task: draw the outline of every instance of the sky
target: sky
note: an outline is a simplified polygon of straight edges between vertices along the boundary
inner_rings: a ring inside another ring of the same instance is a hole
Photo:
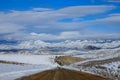
[[[47,41],[66,40],[87,39],[120,39],[120,0],[0,0],[0,40],[22,41],[25,40],[40,40]]]

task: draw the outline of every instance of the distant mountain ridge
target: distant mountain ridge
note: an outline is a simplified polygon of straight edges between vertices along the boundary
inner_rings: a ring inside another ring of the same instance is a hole
[[[32,40],[28,41],[23,41],[19,43],[18,42],[10,41],[12,42],[2,41],[0,43],[1,43],[0,45],[0,49],[2,50],[7,49],[5,50],[20,49],[34,49],[32,50],[37,49],[45,49],[54,51],[55,49],[55,51],[60,50],[64,50],[62,51],[69,50],[81,50],[85,49],[89,50],[104,49],[110,49],[119,48],[120,46],[120,40],[74,40],[76,41],[67,40],[62,42],[58,42],[54,43],[46,42],[39,40]]]
[[[12,45],[13,44],[17,44],[18,42],[19,41],[14,41],[4,40],[0,40],[0,45],[3,44]]]

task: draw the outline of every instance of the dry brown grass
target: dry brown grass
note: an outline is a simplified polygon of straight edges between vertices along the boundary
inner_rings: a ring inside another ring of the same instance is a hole
[[[55,63],[56,61],[59,65],[63,66],[64,65],[69,65],[74,63],[77,62],[83,61],[85,59],[82,58],[69,56],[59,56],[55,58]]]
[[[5,64],[9,64],[20,65],[24,65],[24,63],[21,63],[9,61],[0,60],[0,63]]]
[[[15,80],[113,80],[108,78],[107,78],[95,75],[86,73],[85,72],[81,72],[73,70],[65,69],[61,68],[57,68],[53,70],[42,71],[44,72],[39,73],[29,76],[23,77]]]

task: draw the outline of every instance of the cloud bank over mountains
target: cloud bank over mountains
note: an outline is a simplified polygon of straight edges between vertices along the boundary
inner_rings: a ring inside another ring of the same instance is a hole
[[[120,24],[120,13],[112,13],[112,14],[109,12],[117,8],[116,7],[116,6],[101,5],[99,6],[96,5],[92,6],[74,6],[66,7],[59,9],[41,8],[34,8],[30,10],[25,11],[21,11],[13,10],[6,12],[0,11],[0,35],[1,35],[0,39],[11,40],[28,40],[32,39],[51,40],[59,40],[76,39],[95,38],[120,38],[120,37],[119,33],[116,33],[114,29],[113,32],[98,31],[101,26],[110,28],[112,27],[116,27],[115,30]],[[98,26],[98,30],[94,30],[94,28],[97,28]],[[95,15],[98,17],[93,17]],[[103,16],[103,14],[105,15],[107,16]]]

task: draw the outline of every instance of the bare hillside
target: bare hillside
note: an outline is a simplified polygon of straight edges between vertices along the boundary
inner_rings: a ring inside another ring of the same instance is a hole
[[[59,65],[63,66],[64,65],[68,65],[72,64],[76,62],[79,62],[85,60],[85,59],[78,57],[66,56],[59,56],[57,57],[56,57],[54,61],[58,63]]]

